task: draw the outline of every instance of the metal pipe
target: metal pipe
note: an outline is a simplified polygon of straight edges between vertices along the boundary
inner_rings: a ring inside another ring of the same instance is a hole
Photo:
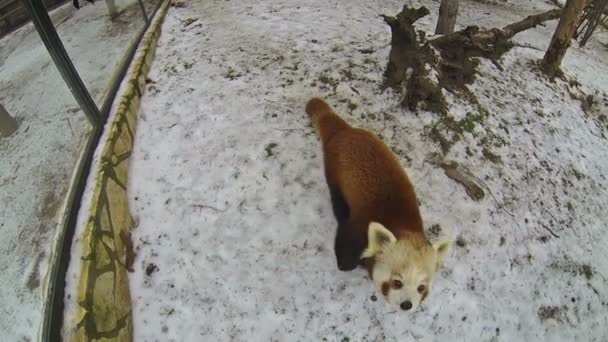
[[[100,127],[102,121],[101,115],[98,108],[77,72],[66,51],[41,0],[22,0],[30,13],[33,22],[40,36],[62,77],[91,124],[95,127]]]
[[[142,0],[138,0],[138,2],[142,11],[143,16],[145,21],[148,22],[149,20],[149,18],[147,14]]]
[[[17,121],[6,111],[4,107],[0,103],[0,137],[7,137],[13,134],[17,130],[18,126]]]

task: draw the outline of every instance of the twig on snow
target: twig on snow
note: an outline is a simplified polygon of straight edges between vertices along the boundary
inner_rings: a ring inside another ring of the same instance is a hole
[[[72,134],[73,137],[75,134],[71,124],[69,120],[69,118],[65,118],[66,121],[69,127]]]
[[[244,199],[239,203],[238,208],[239,212],[242,214],[244,214],[243,208],[243,204],[244,204],[246,200]]]
[[[554,232],[547,226],[543,224],[541,224],[541,228],[542,227],[548,231],[551,235],[557,238],[560,238],[560,236]]]
[[[275,128],[275,130],[282,131],[303,131],[306,129],[302,128]]]
[[[223,212],[227,211],[230,207],[229,204],[226,208],[222,209],[219,209],[213,206],[201,204],[193,204],[190,206],[195,207],[201,209],[205,209],[205,208],[213,210],[217,212]]]
[[[600,296],[600,294],[598,290],[589,282],[587,282],[588,287],[590,287],[597,296]]]
[[[470,175],[474,178],[488,191],[496,203],[499,209],[503,210],[503,211],[509,215],[509,216],[514,217],[514,214],[509,211],[504,207],[504,203],[502,204],[498,201],[489,187],[485,182],[478,177],[474,175]]]
[[[514,43],[513,46],[516,47],[527,48],[532,49],[538,51],[543,51],[543,50],[537,47],[527,43]]]
[[[558,235],[554,232],[548,227],[544,225],[540,225],[547,230],[555,237],[559,238],[560,236]],[[555,223],[559,223],[559,222],[555,216],[550,211],[546,210],[546,211],[553,219]]]

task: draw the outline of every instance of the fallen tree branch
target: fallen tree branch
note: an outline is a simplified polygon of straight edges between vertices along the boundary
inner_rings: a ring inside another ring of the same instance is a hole
[[[539,25],[546,21],[558,19],[561,15],[562,9],[555,9],[539,14],[529,16],[518,22],[508,25],[501,29],[496,28],[480,32],[478,26],[470,26],[462,30],[430,40],[429,43],[436,47],[440,47],[456,40],[468,39],[483,44],[495,44],[497,41],[509,39],[521,32]]]
[[[528,16],[528,17],[521,21],[504,27],[503,31],[507,33],[509,37],[512,37],[518,33],[528,29],[533,28],[547,21],[554,20],[558,19],[561,15],[563,9],[555,9],[540,14]]]
[[[479,49],[482,53],[476,53],[480,56],[491,52],[492,46],[501,42],[505,42],[520,32],[533,28],[547,21],[558,19],[563,11],[560,9],[556,9],[538,14],[529,16],[518,22],[508,25],[501,29],[495,28],[481,32],[477,26],[470,26],[462,30],[430,40],[429,43],[436,48],[441,49],[449,48],[456,43],[465,44],[464,48],[474,49],[475,48]]]
[[[452,161],[453,162],[443,162],[438,165],[444,170],[447,177],[459,183],[465,187],[467,195],[474,201],[479,201],[483,199],[485,195],[481,187],[475,182],[476,178],[469,171],[465,169],[457,163]]]
[[[538,51],[543,51],[543,50],[537,47],[530,44],[522,43],[514,43],[513,46],[514,47],[528,48],[531,49]]]

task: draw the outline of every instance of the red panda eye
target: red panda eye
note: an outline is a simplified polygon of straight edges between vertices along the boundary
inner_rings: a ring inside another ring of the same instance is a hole
[[[399,280],[394,280],[393,283],[393,288],[395,289],[399,289],[403,287],[403,283]]]
[[[420,285],[417,289],[418,293],[421,293],[425,292],[426,288],[426,286],[424,285]]]

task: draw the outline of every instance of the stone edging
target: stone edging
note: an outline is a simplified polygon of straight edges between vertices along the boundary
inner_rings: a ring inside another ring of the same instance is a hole
[[[169,6],[170,0],[164,0],[152,23],[143,37],[117,97],[116,111],[100,156],[92,197],[91,205],[82,239],[82,260],[77,287],[78,305],[75,315],[75,327],[68,332],[70,341],[89,341],[101,339],[105,341],[132,341],[133,335],[131,300],[127,273],[133,261],[133,254],[130,230],[133,224],[128,206],[127,187],[129,162],[133,146],[138,114],[141,98],[145,89],[145,80],[153,60],[163,20]]]

